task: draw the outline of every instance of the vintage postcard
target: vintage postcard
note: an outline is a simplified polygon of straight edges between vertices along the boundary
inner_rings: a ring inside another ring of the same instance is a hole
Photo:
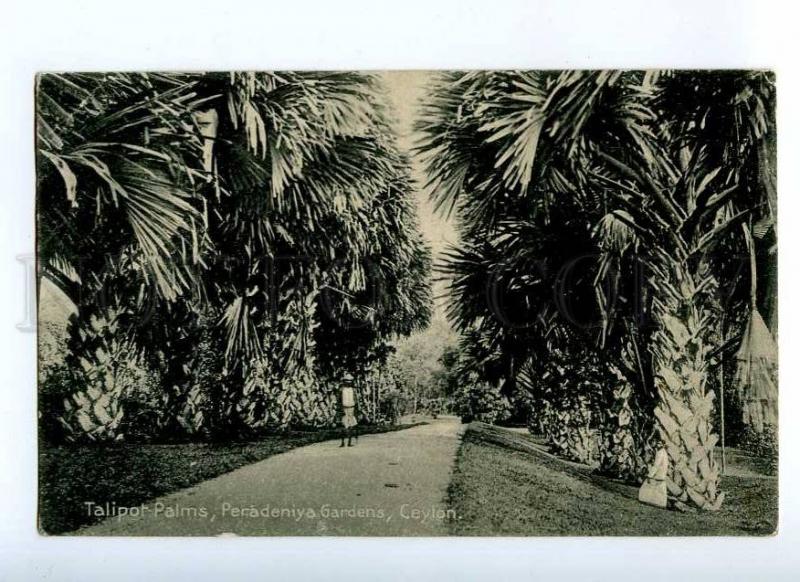
[[[775,75],[761,70],[545,70],[509,71],[42,73],[36,77],[36,113],[39,456],[39,532],[50,535],[125,536],[772,536],[778,524],[777,241]]]

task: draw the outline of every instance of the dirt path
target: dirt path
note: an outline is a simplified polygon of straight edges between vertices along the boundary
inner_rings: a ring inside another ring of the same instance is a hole
[[[390,433],[362,436],[356,446],[340,448],[338,442],[324,442],[296,449],[247,466],[187,489],[151,501],[137,508],[122,508],[130,514],[119,518],[120,508],[111,508],[115,516],[78,531],[77,535],[217,535],[229,533],[240,535],[360,535],[383,536],[410,535],[443,535],[447,534],[444,500],[462,430],[456,418],[443,418],[427,425]]]

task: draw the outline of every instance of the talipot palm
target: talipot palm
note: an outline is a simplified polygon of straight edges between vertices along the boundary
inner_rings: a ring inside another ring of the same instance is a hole
[[[718,508],[722,500],[713,452],[717,437],[712,434],[711,417],[714,404],[708,376],[719,308],[719,272],[713,259],[722,244],[730,251],[732,232],[766,198],[764,140],[769,138],[772,91],[769,75],[732,72],[709,76],[686,73],[597,72],[534,73],[453,73],[434,87],[420,128],[425,136],[420,146],[426,161],[435,203],[444,208],[456,208],[462,225],[462,242],[467,246],[493,240],[506,224],[526,224],[541,232],[549,213],[574,206],[578,220],[595,233],[597,263],[588,269],[596,279],[603,318],[598,340],[628,337],[640,361],[627,364],[641,376],[638,390],[656,395],[655,418],[671,462],[670,489],[678,501],[707,509]],[[629,287],[627,305],[640,304],[646,318],[619,317],[620,264],[633,261],[643,266],[646,285]],[[470,325],[484,326],[485,290],[464,288],[455,277],[455,303]],[[528,253],[511,254],[518,283],[508,289],[525,289],[525,279],[535,282],[542,280],[536,245],[528,245]],[[465,261],[450,262],[449,270],[464,272]],[[521,228],[505,237],[504,244],[521,237]],[[570,244],[575,237],[565,229],[563,244]],[[722,283],[731,288],[739,283],[735,277]]]
[[[39,92],[40,236],[42,269],[79,307],[71,329],[81,330],[89,367],[98,343],[88,322],[110,310],[118,321],[114,330],[142,346],[163,377],[168,419],[223,435],[253,421],[247,379],[263,359],[273,379],[304,373],[323,390],[315,370],[336,368],[324,360],[337,350],[324,344],[346,321],[357,320],[364,333],[347,335],[364,353],[372,352],[395,333],[407,333],[426,321],[430,291],[425,280],[429,257],[417,229],[407,164],[396,150],[375,76],[351,73],[236,73],[232,74],[106,75],[43,75]],[[196,351],[201,343],[221,356],[209,359]],[[195,409],[206,402],[207,415]],[[92,252],[99,248],[117,258]]]

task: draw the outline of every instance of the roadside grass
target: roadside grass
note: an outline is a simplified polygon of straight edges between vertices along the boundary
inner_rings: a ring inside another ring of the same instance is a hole
[[[86,501],[98,504],[114,503],[118,506],[135,506],[165,494],[182,489],[231,471],[237,468],[304,445],[341,438],[340,430],[322,430],[310,432],[294,432],[266,437],[257,441],[245,442],[217,443],[151,444],[126,443],[98,445],[53,446],[41,443],[39,450],[39,531],[44,535],[62,534],[101,520],[88,514]],[[373,434],[405,429],[425,422],[389,426],[361,426],[360,434]]]
[[[457,517],[449,522],[451,534],[473,536],[505,535],[543,536],[560,535],[590,536],[601,535],[624,536],[648,536],[771,535],[777,528],[778,480],[774,477],[724,476],[721,488],[726,492],[726,500],[719,512],[683,512],[659,509],[639,503],[637,499],[638,488],[593,473],[590,467],[565,461],[548,454],[529,436],[473,422],[464,434],[448,493],[449,508],[454,509]]]

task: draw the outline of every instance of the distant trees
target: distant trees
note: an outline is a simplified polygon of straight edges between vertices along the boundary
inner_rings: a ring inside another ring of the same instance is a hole
[[[174,74],[42,75],[37,82],[37,129],[39,269],[78,306],[69,324],[68,359],[54,393],[63,395],[62,407],[42,411],[58,419],[69,438],[121,438],[126,420],[123,402],[133,390],[119,375],[129,368],[148,370],[157,376],[151,422],[153,434],[202,433],[222,438],[263,426],[330,422],[332,403],[329,385],[345,369],[361,375],[368,365],[385,363],[388,340],[424,326],[430,316],[429,252],[417,230],[407,159],[396,148],[375,76],[350,73],[235,73],[231,74]]]
[[[448,397],[446,368],[442,361],[443,356],[456,344],[457,339],[454,332],[441,314],[434,314],[428,328],[407,338],[402,338],[396,342],[393,354],[389,357],[388,364],[394,372],[398,381],[403,411],[407,413],[423,412],[439,412],[438,408],[446,404]],[[433,407],[428,405],[434,401]]]

